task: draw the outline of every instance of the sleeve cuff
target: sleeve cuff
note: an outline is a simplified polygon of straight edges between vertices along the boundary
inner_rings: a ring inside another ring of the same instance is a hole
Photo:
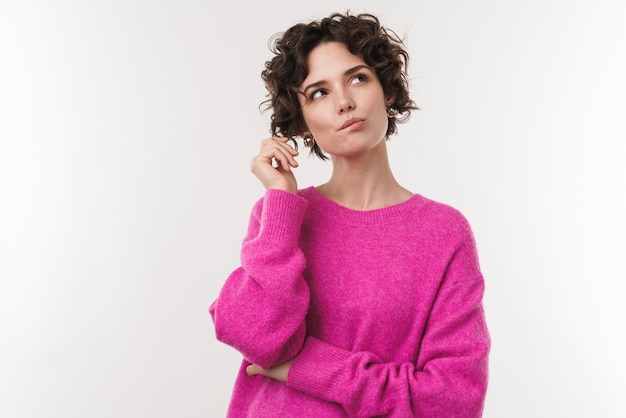
[[[267,189],[264,199],[260,221],[260,234],[266,237],[280,242],[297,243],[299,237],[300,229],[308,203],[304,198],[295,194],[285,191],[277,189]]]
[[[340,402],[340,393],[336,393],[334,389],[342,379],[341,375],[345,369],[345,366],[352,353],[329,344],[310,336],[306,339],[302,349],[295,359],[291,367],[288,375],[287,384],[290,387],[325,400],[336,402]]]

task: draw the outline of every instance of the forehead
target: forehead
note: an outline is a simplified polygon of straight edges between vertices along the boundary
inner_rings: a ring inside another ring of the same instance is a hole
[[[367,65],[361,56],[352,54],[344,44],[339,42],[326,42],[315,47],[309,54],[307,60],[308,72],[307,76],[302,85],[343,75],[347,69],[360,65]]]

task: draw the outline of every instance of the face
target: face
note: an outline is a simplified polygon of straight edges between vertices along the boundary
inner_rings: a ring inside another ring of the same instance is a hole
[[[388,124],[386,108],[391,99],[385,97],[382,87],[373,69],[367,65],[361,57],[351,54],[344,44],[336,42],[327,42],[319,45],[311,51],[308,57],[309,73],[300,87],[299,99],[307,129],[314,137],[318,145],[326,152],[334,157],[355,157],[368,152],[384,142]]]

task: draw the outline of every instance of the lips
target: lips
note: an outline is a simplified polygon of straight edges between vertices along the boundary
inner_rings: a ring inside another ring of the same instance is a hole
[[[347,120],[343,123],[343,124],[340,129],[341,130],[348,128],[354,125],[361,126],[363,125],[364,119],[358,118],[352,118]]]

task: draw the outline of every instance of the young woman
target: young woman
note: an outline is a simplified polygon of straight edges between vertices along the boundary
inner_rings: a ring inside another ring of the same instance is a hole
[[[229,276],[216,301],[210,307],[218,339],[240,351],[244,357],[229,407],[229,417],[475,417],[481,414],[487,385],[487,362],[490,342],[482,308],[483,283],[471,229],[459,211],[404,189],[394,178],[388,161],[386,139],[396,131],[397,115],[407,116],[416,105],[409,99],[405,69],[408,57],[398,37],[383,28],[373,15],[333,15],[320,21],[295,25],[276,40],[273,57],[262,74],[270,95],[273,137],[264,140],[250,168],[268,190],[253,209],[241,256],[242,265]],[[289,142],[298,137],[320,157],[330,158],[333,168],[331,178],[321,186],[298,189],[295,174],[298,152]]]

